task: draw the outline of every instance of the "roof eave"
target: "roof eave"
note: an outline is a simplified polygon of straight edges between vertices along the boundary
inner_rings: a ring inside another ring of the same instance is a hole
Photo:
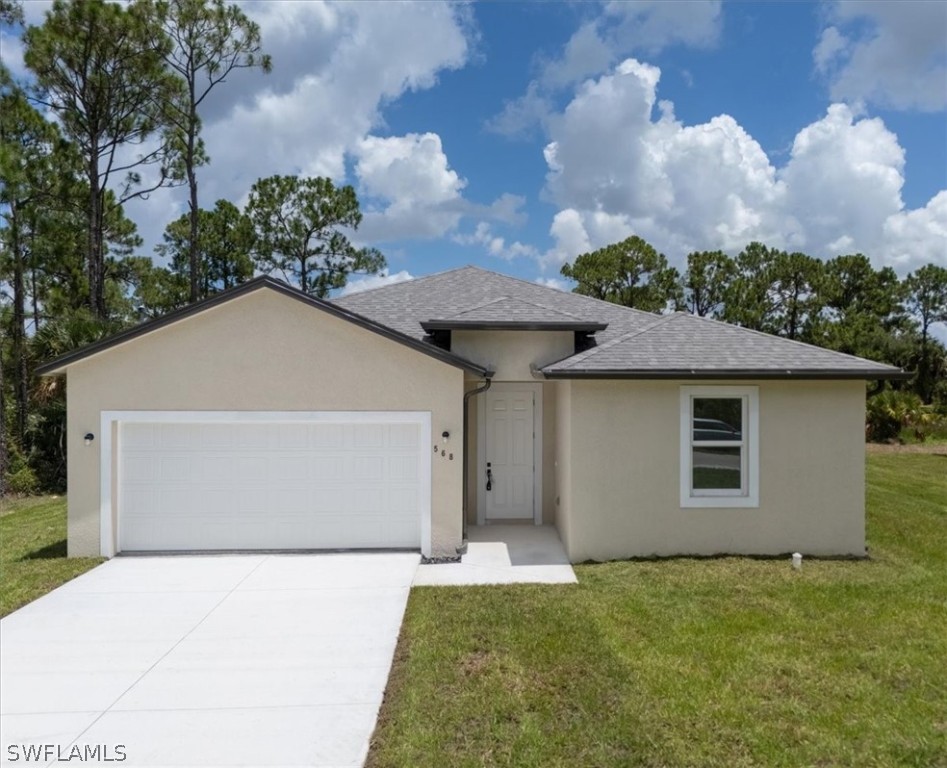
[[[51,376],[63,373],[68,366],[190,317],[239,297],[264,288],[270,289],[339,318],[345,320],[446,363],[481,376],[488,374],[488,369],[429,343],[409,336],[335,304],[310,296],[287,284],[267,276],[263,276],[131,328],[62,355],[38,366],[35,372],[41,376]]]
[[[608,327],[608,323],[592,322],[546,321],[470,321],[430,320],[419,323],[424,331],[449,330],[510,330],[533,331],[571,331],[594,332],[604,330]]]
[[[834,369],[720,369],[713,370],[703,369],[665,369],[661,370],[589,369],[552,369],[547,367],[541,370],[547,379],[626,379],[649,380],[688,379],[710,380],[733,379],[810,380],[853,380],[910,379],[914,373],[897,369],[886,371]]]

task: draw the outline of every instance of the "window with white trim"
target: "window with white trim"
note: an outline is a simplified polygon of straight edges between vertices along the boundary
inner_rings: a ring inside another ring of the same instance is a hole
[[[758,386],[686,386],[681,388],[681,466],[680,490],[682,507],[755,507],[759,506]]]

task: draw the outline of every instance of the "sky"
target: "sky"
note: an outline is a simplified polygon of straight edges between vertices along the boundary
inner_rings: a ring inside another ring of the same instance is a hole
[[[211,163],[199,171],[202,208],[223,197],[242,205],[255,179],[274,174],[323,175],[356,188],[365,217],[354,239],[382,249],[390,265],[385,275],[351,279],[350,291],[471,264],[563,288],[560,268],[581,253],[639,234],[681,268],[690,251],[722,249],[734,255],[751,240],[824,258],[858,251],[904,275],[926,263],[947,264],[947,2],[900,0],[829,2],[621,2],[347,3],[271,0],[240,3],[261,28],[264,48],[273,58],[273,72],[239,71],[215,90],[202,115]],[[167,223],[186,211],[186,193],[164,189],[126,207],[151,251]],[[0,38],[0,54],[14,73],[24,75],[20,42],[7,29]],[[41,23],[48,1],[26,1],[27,23]]]

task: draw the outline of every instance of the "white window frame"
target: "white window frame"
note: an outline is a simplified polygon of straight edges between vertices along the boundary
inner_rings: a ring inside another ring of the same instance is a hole
[[[705,386],[682,386],[680,393],[680,507],[685,508],[759,508],[759,388],[755,386],[733,386],[709,385]],[[734,441],[701,442],[710,447],[741,447],[741,489],[692,489],[693,466],[693,405],[695,398],[726,398],[741,399],[743,404],[742,442],[736,445]]]

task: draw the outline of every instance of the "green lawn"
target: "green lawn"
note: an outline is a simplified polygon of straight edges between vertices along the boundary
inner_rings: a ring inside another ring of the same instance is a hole
[[[102,562],[102,558],[66,558],[66,498],[48,496],[0,501],[0,616],[5,615]]]
[[[580,585],[413,589],[368,766],[374,766],[743,766],[947,766],[947,457],[927,455],[872,455],[868,464],[869,561],[806,561],[802,572],[794,572],[786,560],[721,559],[615,563],[577,567]]]

